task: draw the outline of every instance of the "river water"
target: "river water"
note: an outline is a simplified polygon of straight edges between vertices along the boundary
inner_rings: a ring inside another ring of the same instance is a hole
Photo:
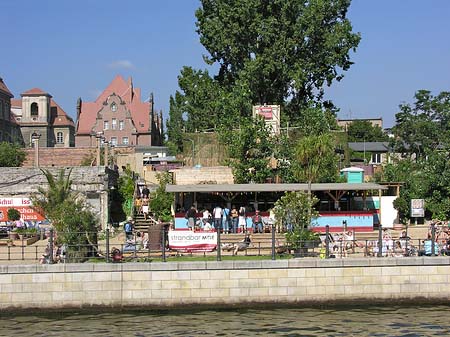
[[[402,336],[406,337],[425,336],[450,336],[450,306],[422,306],[412,307],[375,306],[373,307],[339,307],[322,309],[314,308],[302,309],[290,307],[257,310],[253,309],[233,309],[214,311],[209,310],[193,312],[171,311],[137,311],[108,313],[104,312],[95,314],[84,312],[56,313],[38,314],[34,313],[17,315],[9,314],[0,314],[0,336],[63,336],[67,337],[76,336],[90,337],[109,336],[135,336],[139,337],[148,336],[346,336]]]

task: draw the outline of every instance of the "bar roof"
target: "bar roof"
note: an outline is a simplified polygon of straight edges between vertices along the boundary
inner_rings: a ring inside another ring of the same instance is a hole
[[[308,191],[308,184],[272,184],[268,183],[266,184],[208,184],[174,185],[166,184],[166,192],[182,192],[186,193],[193,192],[211,193],[216,192],[273,192],[296,191]],[[316,183],[311,185],[311,191],[345,191],[350,190],[354,191],[373,190],[386,190],[388,187],[373,183]]]

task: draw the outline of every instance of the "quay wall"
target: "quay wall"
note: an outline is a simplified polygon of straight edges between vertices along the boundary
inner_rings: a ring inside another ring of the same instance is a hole
[[[204,306],[219,307],[246,305],[258,303],[265,304],[277,303],[295,304],[331,304],[362,302],[370,303],[381,302],[415,302],[419,301],[444,302],[450,300],[450,257],[418,257],[414,258],[331,259],[327,260],[304,259],[249,261],[129,263],[117,264],[98,263],[90,264],[26,265],[0,265],[0,311],[21,310],[32,308],[53,309],[65,308],[70,309],[103,307],[118,308],[127,307],[166,308],[182,308],[188,306]]]

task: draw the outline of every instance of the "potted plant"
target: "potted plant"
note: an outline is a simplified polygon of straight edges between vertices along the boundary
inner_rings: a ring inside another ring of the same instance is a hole
[[[318,212],[312,207],[319,201],[316,197],[303,192],[287,192],[274,205],[274,212],[276,221],[280,221],[284,224],[288,230],[286,234],[286,241],[289,249],[294,251],[295,254],[301,256],[306,254],[308,249],[317,247],[320,242],[318,234],[313,232],[312,229],[314,219],[318,217]]]
[[[14,222],[20,219],[20,213],[17,209],[13,208],[9,208],[7,212],[7,216],[9,221]],[[18,235],[17,233],[14,229],[9,231],[9,238],[12,240],[17,239]]]

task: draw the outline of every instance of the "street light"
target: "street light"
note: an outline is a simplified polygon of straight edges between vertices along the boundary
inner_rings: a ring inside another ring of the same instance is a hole
[[[39,167],[39,140],[41,136],[41,134],[36,133],[38,132],[33,132],[31,136],[32,143],[35,149],[35,167]]]
[[[103,132],[101,131],[97,132],[96,132],[95,136],[97,140],[97,151],[96,166],[100,166],[100,159],[101,145],[101,141],[103,138]]]

